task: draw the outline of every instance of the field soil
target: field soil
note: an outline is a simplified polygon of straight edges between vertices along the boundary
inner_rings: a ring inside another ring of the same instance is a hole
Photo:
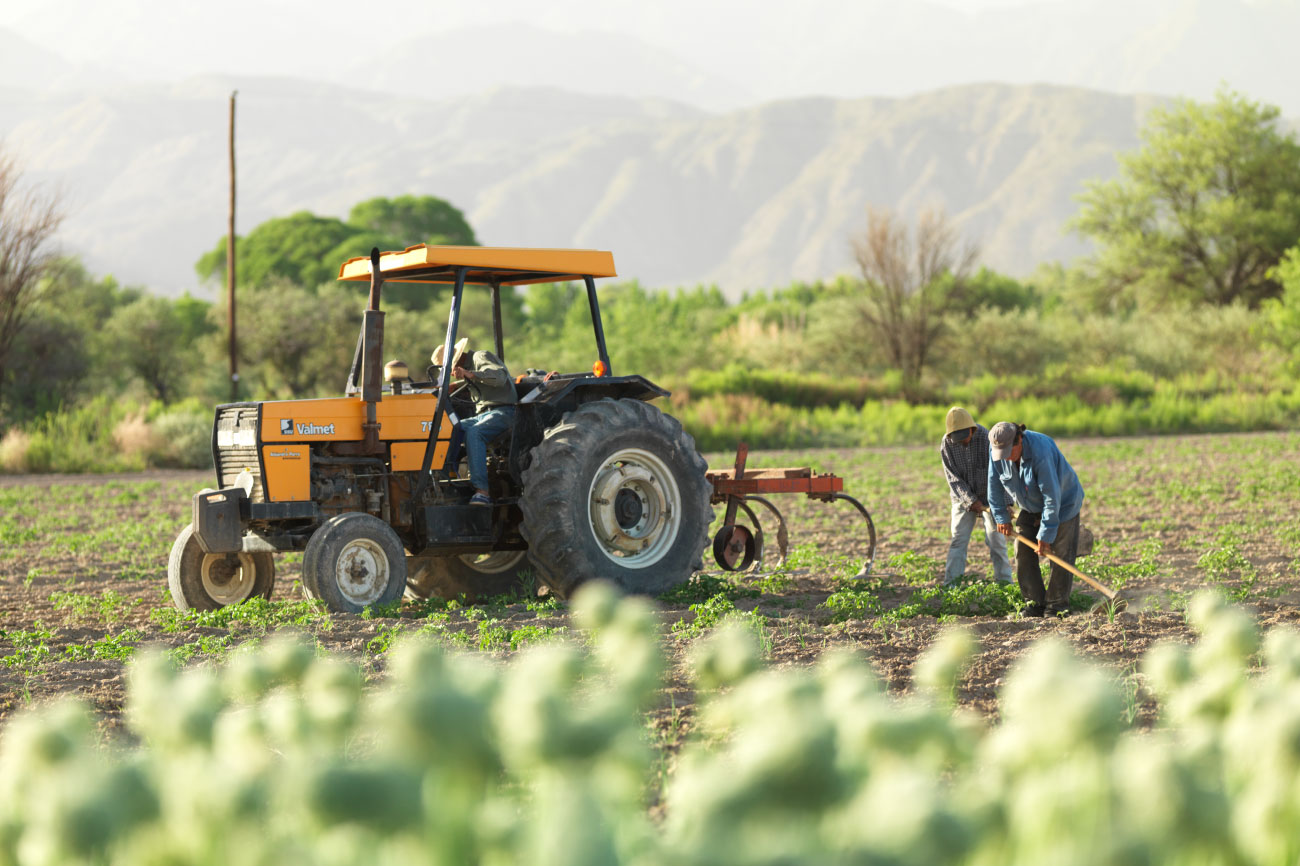
[[[1087,492],[1082,521],[1097,538],[1092,554],[1078,563],[1084,571],[1121,587],[1131,606],[1122,613],[1087,612],[1087,599],[1070,618],[1022,619],[1016,612],[898,615],[940,582],[948,541],[948,498],[935,447],[752,453],[750,466],[805,466],[838,473],[873,515],[878,541],[870,580],[854,580],[863,562],[866,534],[861,516],[846,503],[822,503],[791,496],[772,498],[787,517],[792,552],[786,568],[736,577],[735,609],[761,613],[765,648],[773,666],[809,666],[829,648],[850,647],[866,655],[893,694],[910,692],[912,665],[944,627],[965,626],[978,638],[979,651],[959,687],[958,703],[994,721],[998,714],[998,690],[1008,671],[1035,640],[1051,635],[1069,642],[1079,654],[1111,670],[1130,696],[1127,713],[1135,725],[1151,724],[1156,706],[1143,689],[1137,661],[1156,640],[1193,641],[1184,611],[1192,592],[1212,586],[1249,609],[1264,629],[1300,621],[1300,534],[1293,516],[1300,507],[1300,434],[1237,435],[1061,441]],[[189,519],[191,494],[214,481],[204,472],[160,472],[117,476],[0,476],[0,717],[66,695],[93,705],[107,733],[120,729],[129,657],[152,646],[170,652],[181,664],[219,664],[242,644],[267,640],[281,629],[304,633],[324,651],[351,656],[374,678],[382,677],[386,651],[401,632],[425,631],[466,651],[488,653],[504,661],[529,643],[564,635],[570,627],[564,606],[544,598],[473,606],[409,604],[384,616],[326,614],[301,601],[298,555],[279,556],[273,604],[236,617],[184,617],[175,610],[167,593],[165,569],[172,540]],[[687,601],[659,602],[672,673],[652,725],[669,751],[689,732],[693,702],[686,660],[688,648],[707,629],[691,627],[697,615]],[[880,607],[869,615],[847,616],[827,601],[847,589],[872,594]],[[992,574],[979,530],[969,548],[968,574]],[[769,547],[766,566],[773,564],[775,524],[764,521]],[[729,467],[733,456],[713,453],[710,466]],[[1101,597],[1076,580],[1075,591]]]

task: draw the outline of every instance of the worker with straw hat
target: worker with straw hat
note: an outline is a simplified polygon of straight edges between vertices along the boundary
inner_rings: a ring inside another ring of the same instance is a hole
[[[986,428],[977,424],[966,408],[954,407],[947,412],[945,424],[946,431],[939,448],[944,474],[949,486],[951,505],[951,536],[945,568],[944,585],[953,585],[965,574],[969,541],[977,520],[982,519],[985,531],[985,541],[991,555],[996,581],[1011,583],[1012,571],[1006,548],[1006,541],[996,530],[992,515],[988,508],[988,479],[989,445]]]

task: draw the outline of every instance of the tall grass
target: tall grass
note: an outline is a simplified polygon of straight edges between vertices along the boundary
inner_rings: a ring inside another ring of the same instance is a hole
[[[857,407],[844,404],[803,408],[744,395],[717,395],[675,406],[673,410],[703,450],[730,449],[740,439],[757,448],[856,447],[935,443],[943,433],[943,418],[952,402],[964,403],[986,427],[1004,419],[1021,423],[1041,432],[1062,437],[1258,431],[1293,428],[1300,422],[1300,388],[1251,390],[1230,387],[1213,393],[1177,383],[1153,383],[1151,394],[1126,400],[1117,398],[1096,406],[1083,394],[1007,397],[988,401],[958,399],[937,403],[914,405],[901,400],[871,400]]]
[[[92,473],[135,471],[152,467],[205,468],[211,465],[210,438],[212,412],[194,399],[170,407],[157,403],[144,408],[131,401],[115,401],[102,395],[81,406],[66,408],[44,415],[26,429],[11,428],[0,445],[0,471],[11,473]]]

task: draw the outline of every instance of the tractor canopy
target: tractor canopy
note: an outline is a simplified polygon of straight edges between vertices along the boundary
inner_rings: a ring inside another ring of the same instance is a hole
[[[488,285],[521,285],[617,276],[611,252],[594,250],[460,246],[436,246],[419,244],[400,251],[382,252],[379,257],[380,276],[386,282],[455,284],[458,270],[464,268],[464,283]],[[371,257],[353,257],[342,264],[337,278],[341,281],[370,281],[372,268]]]

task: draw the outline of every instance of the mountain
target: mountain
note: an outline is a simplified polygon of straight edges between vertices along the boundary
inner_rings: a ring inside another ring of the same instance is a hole
[[[381,92],[435,98],[469,94],[526,82],[533,87],[549,87],[632,98],[672,98],[706,109],[723,109],[756,101],[753,93],[740,83],[710,72],[684,57],[650,45],[630,35],[614,32],[582,31],[563,34],[523,23],[466,28],[431,40],[427,34],[387,43],[380,51],[346,65],[330,79]]]
[[[103,92],[45,93],[0,90],[0,133],[32,179],[62,188],[69,212],[61,239],[94,270],[171,295],[197,286],[192,266],[225,232],[227,192],[226,123],[228,94],[238,89],[239,232],[271,217],[303,210],[339,217],[364,198],[412,193],[443,196],[464,210],[484,243],[509,246],[574,246],[612,249],[621,274],[657,287],[716,281],[728,294],[830,276],[851,269],[850,236],[864,227],[867,207],[876,204],[911,214],[930,204],[944,207],[964,233],[980,242],[987,265],[1021,275],[1045,260],[1066,260],[1085,250],[1080,240],[1061,231],[1086,180],[1114,175],[1116,153],[1136,146],[1140,118],[1158,100],[1047,86],[970,85],[898,99],[798,99],[717,115],[672,102],[581,95],[545,88],[499,89],[472,97],[435,101],[394,97],[297,80],[200,78],[173,87],[137,86]]]

